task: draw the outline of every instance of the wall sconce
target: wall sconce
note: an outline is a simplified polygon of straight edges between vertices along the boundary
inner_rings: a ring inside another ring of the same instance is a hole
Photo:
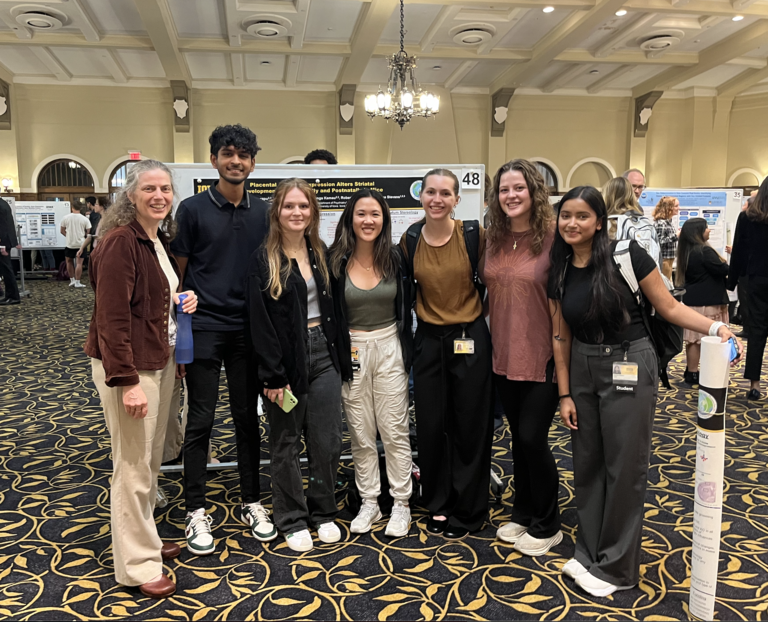
[[[12,179],[11,179],[7,177],[2,179],[2,184],[4,192],[8,193],[12,192],[12,188],[11,187],[12,183]]]

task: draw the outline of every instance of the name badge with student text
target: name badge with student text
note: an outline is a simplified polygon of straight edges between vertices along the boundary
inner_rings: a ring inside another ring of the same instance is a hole
[[[351,357],[352,367],[353,371],[359,371],[360,369],[359,348],[352,345],[351,350]]]
[[[613,362],[612,371],[613,384],[616,391],[622,393],[635,393],[635,388],[638,383],[638,364],[633,362],[623,361],[619,362]]]
[[[454,339],[454,354],[474,354],[474,339],[460,338],[462,339]]]

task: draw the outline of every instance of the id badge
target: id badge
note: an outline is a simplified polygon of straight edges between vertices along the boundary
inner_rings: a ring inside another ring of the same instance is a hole
[[[616,391],[622,393],[635,393],[635,388],[638,383],[638,364],[633,362],[623,361],[613,363],[612,370],[613,384]]]
[[[351,357],[352,367],[353,371],[359,371],[360,369],[359,348],[352,345],[351,350]]]
[[[474,340],[466,338],[454,339],[454,354],[474,354]]]

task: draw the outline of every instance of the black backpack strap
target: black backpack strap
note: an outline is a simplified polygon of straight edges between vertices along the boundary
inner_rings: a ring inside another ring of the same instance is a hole
[[[407,248],[406,259],[409,277],[415,282],[414,271],[414,258],[418,242],[422,232],[425,222],[417,222],[409,227],[406,233],[406,246]]]
[[[473,282],[483,299],[485,292],[485,288],[479,278],[479,269],[480,237],[480,228],[479,221],[475,220],[465,220],[463,223],[463,228],[465,244],[471,265]]]

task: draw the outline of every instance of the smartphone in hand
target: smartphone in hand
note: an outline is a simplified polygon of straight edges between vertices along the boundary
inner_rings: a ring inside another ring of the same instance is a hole
[[[737,346],[734,338],[731,338],[728,340],[730,344],[730,361],[731,361],[735,360],[738,356],[739,355]]]
[[[285,388],[283,390],[283,398],[281,408],[287,413],[291,411],[297,404],[298,400],[292,393],[289,389]]]

